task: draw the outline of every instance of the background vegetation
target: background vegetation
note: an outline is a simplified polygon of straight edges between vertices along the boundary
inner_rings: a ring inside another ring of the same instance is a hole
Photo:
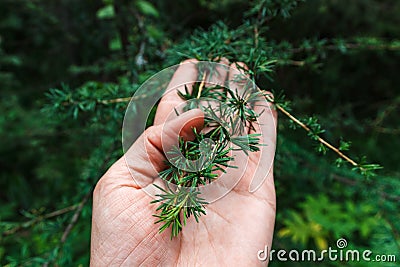
[[[278,204],[276,225],[273,248],[277,249],[308,248],[323,249],[334,245],[340,236],[348,240],[349,248],[370,249],[376,254],[394,254],[400,262],[400,175],[399,168],[400,130],[399,126],[400,96],[399,64],[400,56],[400,2],[395,0],[322,0],[318,1],[268,0],[255,1],[227,0],[168,1],[125,0],[82,1],[76,0],[1,0],[0,5],[0,209],[0,264],[8,266],[87,266],[89,259],[91,192],[96,182],[112,162],[121,155],[121,127],[126,101],[146,78],[160,70],[185,58],[213,59],[219,56],[246,62],[250,66],[258,85],[265,90],[283,91],[292,104],[284,106],[310,125],[317,125],[310,117],[315,113],[325,130],[321,136],[345,150],[347,145],[343,140],[351,140],[351,149],[348,154],[360,163],[365,155],[368,162],[380,163],[384,168],[371,177],[361,175],[348,164],[338,169],[337,155],[329,152],[323,157],[324,149],[308,137],[305,131],[292,129],[294,124],[281,113],[275,169]],[[322,262],[317,266],[366,266],[366,263]],[[304,266],[304,263],[286,263],[273,262],[271,266]],[[394,263],[372,263],[371,266],[395,266]]]

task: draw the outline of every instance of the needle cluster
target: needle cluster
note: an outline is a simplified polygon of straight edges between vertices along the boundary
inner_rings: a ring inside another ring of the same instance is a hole
[[[155,223],[161,223],[160,233],[171,226],[171,239],[179,234],[189,217],[193,216],[198,223],[200,216],[206,214],[205,206],[209,203],[201,197],[199,188],[212,182],[218,178],[219,174],[225,173],[227,168],[238,168],[230,163],[234,161],[231,151],[236,150],[242,151],[247,154],[251,152],[258,151],[260,146],[259,134],[248,134],[249,129],[253,129],[259,115],[254,110],[254,105],[260,94],[252,88],[244,89],[243,93],[220,86],[204,87],[204,82],[193,84],[191,91],[186,87],[184,93],[178,94],[187,104],[184,110],[199,108],[203,110],[205,114],[204,129],[200,132],[194,127],[193,131],[195,138],[191,141],[186,141],[180,138],[179,145],[172,148],[167,154],[167,168],[158,174],[165,183],[165,187],[156,186],[161,192],[152,203],[159,203],[157,210],[158,214],[153,215],[159,219]],[[207,101],[207,99],[220,99],[216,101]]]

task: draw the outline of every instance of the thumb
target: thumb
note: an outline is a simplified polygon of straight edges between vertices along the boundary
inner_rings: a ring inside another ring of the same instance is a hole
[[[170,150],[173,146],[178,144],[178,137],[180,136],[187,140],[194,140],[194,134],[191,128],[196,128],[199,130],[203,127],[204,119],[204,115],[202,111],[198,109],[194,109],[184,113],[177,117],[163,124],[149,127],[135,142],[124,155],[125,161],[128,168],[137,188],[143,188],[151,183],[158,177],[158,173],[165,168],[165,158],[164,153]]]

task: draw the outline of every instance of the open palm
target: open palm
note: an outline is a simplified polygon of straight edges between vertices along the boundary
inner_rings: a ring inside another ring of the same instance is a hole
[[[161,100],[156,114],[155,125],[146,130],[132,146],[127,156],[134,160],[134,165],[124,158],[117,161],[99,181],[94,192],[91,247],[91,266],[244,266],[267,265],[257,259],[257,252],[266,246],[271,247],[275,215],[275,193],[272,170],[270,166],[274,155],[276,114],[267,107],[261,115],[266,117],[267,123],[259,126],[257,131],[265,130],[269,135],[262,140],[268,146],[263,146],[259,152],[250,153],[249,158],[243,154],[234,159],[240,167],[242,162],[247,162],[243,176],[233,189],[225,196],[206,206],[207,215],[201,216],[198,224],[193,217],[188,219],[187,224],[176,238],[170,239],[170,228],[160,234],[158,232],[159,225],[153,223],[158,219],[153,216],[158,204],[148,204],[154,199],[143,190],[154,188],[153,183],[160,183],[157,172],[163,168],[163,157],[160,130],[169,131],[191,139],[191,127],[202,127],[203,120],[201,110],[192,110],[166,122],[167,117],[181,101],[175,91],[170,91]],[[172,80],[169,87],[178,87],[189,79],[196,80],[197,76],[196,67],[186,64],[179,67]],[[221,83],[232,78],[234,73],[226,73],[222,72],[218,77]],[[244,169],[229,169],[228,175],[232,175]],[[255,181],[259,187],[253,192],[248,191]],[[254,176],[265,178],[260,180]]]

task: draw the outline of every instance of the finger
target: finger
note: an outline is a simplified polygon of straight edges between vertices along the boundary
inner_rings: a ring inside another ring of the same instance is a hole
[[[246,96],[254,90],[252,87],[252,83],[248,76],[245,72],[248,68],[243,62],[237,62],[230,65],[230,68],[228,80],[228,86],[230,90],[230,94],[233,94],[235,98],[242,99],[246,99]],[[250,126],[247,122],[240,120],[239,114],[238,112],[234,114],[234,121],[237,121],[238,128],[234,130],[238,133],[247,133],[249,129],[247,128]],[[232,95],[230,95],[227,97],[232,98]]]
[[[250,129],[250,134],[255,133],[261,134],[260,139],[260,144],[262,144],[259,151],[250,154],[250,160],[256,167],[256,171],[252,180],[249,186],[249,192],[256,192],[264,183],[267,177],[273,177],[273,165],[276,145],[277,125],[277,113],[272,104],[265,99],[260,92],[260,97],[254,106],[254,110],[259,116],[256,123],[254,125],[254,129]],[[273,186],[273,180],[269,184]],[[266,93],[272,96],[270,92]],[[268,186],[267,182],[266,186]]]
[[[205,68],[199,73],[199,77],[203,77],[204,75],[205,82],[205,86],[208,87],[212,87],[217,85],[222,86],[224,86],[226,81],[229,70],[229,60],[225,58],[221,58],[221,60],[217,63],[219,64],[211,65],[208,62],[204,64]],[[207,68],[208,66],[216,67],[211,69]]]
[[[184,113],[179,116],[163,124],[149,127],[137,140],[124,155],[127,166],[135,182],[135,188],[143,188],[151,183],[158,177],[158,173],[165,168],[165,159],[163,151],[169,151],[172,146],[176,145],[179,136],[182,136],[186,140],[193,140],[195,136],[191,128],[195,128],[202,129],[204,121],[203,112],[198,109],[194,109]]]
[[[249,94],[253,95],[248,102],[248,108],[252,109],[258,117],[256,122],[251,125],[247,125],[248,133],[253,134],[261,134],[260,139],[260,151],[249,153],[246,169],[250,169],[255,170],[253,174],[241,180],[239,186],[243,186],[244,185],[248,187],[249,192],[254,192],[258,190],[268,176],[272,177],[272,171],[276,142],[276,133],[277,115],[271,104],[267,101],[259,89],[249,78],[245,71],[248,67],[242,63],[236,63],[231,65],[229,80],[230,89],[236,93],[242,98],[248,98]],[[273,181],[267,185],[273,185]]]
[[[230,65],[229,74],[229,78],[228,76],[229,82],[229,88],[234,92],[238,91],[239,95],[244,93],[245,86],[248,85],[249,77],[244,71],[248,69],[247,65],[242,62],[235,62]]]
[[[190,59],[182,62],[174,74],[158,106],[157,111],[155,117],[154,124],[157,125],[164,123],[167,119],[171,119],[176,117],[175,110],[173,110],[186,102],[178,95],[177,91],[184,92],[185,90],[185,85],[190,91],[195,81],[196,82],[198,80],[198,76],[197,65],[198,61],[194,59]]]
[[[219,176],[217,180],[213,182],[213,186],[208,189],[203,190],[206,196],[212,199],[220,195],[228,189],[230,190],[234,187],[239,188],[244,188],[246,191],[249,184],[246,173],[251,173],[251,171],[247,168],[249,159],[246,154],[240,151],[231,151],[229,155],[233,157],[234,161],[231,164],[240,168],[224,168],[224,173],[219,173]],[[231,93],[228,93],[228,98],[232,98],[232,93],[236,98],[236,95],[242,96],[248,78],[242,69],[248,67],[243,63],[232,63],[230,66],[226,84]],[[232,119],[235,125],[237,124],[239,128],[231,129],[226,129],[234,135],[238,135],[247,134],[248,130],[240,121],[236,112],[233,114],[223,112],[225,114],[220,118],[226,121],[226,125],[231,125],[230,119]]]
[[[259,93],[259,97],[255,100],[253,104],[253,108],[256,113],[260,115],[259,117],[259,121],[258,125],[273,126],[272,128],[276,128],[277,124],[277,112],[274,106],[271,102],[272,99],[273,101],[273,95],[271,92],[267,91],[261,91],[257,86],[257,89]],[[261,133],[262,128],[259,127],[251,131],[248,133]],[[273,137],[273,135],[269,136]]]
[[[199,66],[199,76],[204,82],[204,87],[211,87],[212,92],[215,93],[202,99],[204,100],[200,102],[205,112],[205,117],[212,117],[212,113],[220,114],[218,108],[221,104],[221,99],[220,95],[223,93],[229,70],[229,60],[225,58],[221,58],[219,62],[217,63],[202,62]],[[208,132],[212,127],[205,127],[202,132]]]

